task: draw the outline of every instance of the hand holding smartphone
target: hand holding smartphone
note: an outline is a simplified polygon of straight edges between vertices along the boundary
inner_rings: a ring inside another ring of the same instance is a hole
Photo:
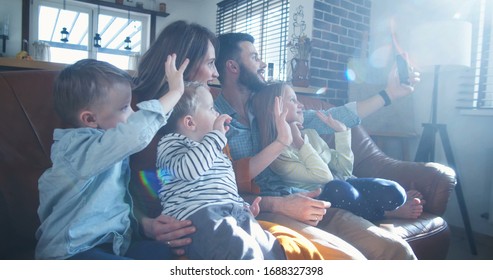
[[[400,54],[396,56],[396,61],[398,73],[400,81],[401,84],[410,85],[409,78],[409,68],[407,60]]]

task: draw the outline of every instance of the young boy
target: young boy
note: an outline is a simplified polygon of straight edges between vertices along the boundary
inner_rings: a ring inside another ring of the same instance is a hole
[[[156,133],[166,122],[170,112],[184,92],[183,73],[188,64],[188,60],[177,70],[175,65],[176,55],[168,56],[165,67],[170,87],[169,92],[159,99],[138,103],[140,110],[134,113],[131,107],[131,77],[125,72],[105,62],[88,59],[84,59],[62,70],[55,83],[54,92],[54,101],[55,109],[63,122],[72,128],[54,130],[54,143],[51,149],[52,167],[44,172],[39,181],[40,205],[38,211],[41,224],[36,234],[37,240],[36,259],[169,259],[172,255],[170,248],[164,244],[156,241],[132,240],[135,219],[132,214],[132,203],[128,191],[129,171],[128,156],[146,147]]]
[[[228,128],[224,123],[229,123],[231,117],[227,115],[219,115],[215,110],[212,96],[206,85],[194,82],[186,85],[184,94],[175,107],[164,130],[167,134],[159,141],[157,155],[157,168],[169,173],[169,177],[162,181],[162,187],[159,193],[163,209],[163,214],[172,216],[180,220],[186,219],[191,220],[197,231],[191,235],[192,243],[185,248],[186,255],[191,259],[286,259],[285,253],[274,236],[261,228],[253,216],[259,213],[258,199],[249,207],[238,194],[232,163],[223,151],[227,142],[225,135]]]

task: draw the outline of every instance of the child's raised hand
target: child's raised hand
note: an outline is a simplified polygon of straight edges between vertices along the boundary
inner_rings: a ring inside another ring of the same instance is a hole
[[[276,96],[274,104],[274,113],[275,121],[277,132],[277,136],[276,140],[283,144],[287,146],[291,145],[293,139],[290,126],[286,121],[286,116],[288,112],[288,109],[283,107],[281,97]]]
[[[183,74],[189,63],[188,57],[177,70],[176,65],[176,54],[171,54],[173,55],[168,55],[167,59],[165,63],[165,68],[166,78],[168,82],[169,86],[169,91],[176,91],[182,93],[184,92],[184,85]]]
[[[214,122],[213,127],[214,130],[217,130],[224,134],[229,130],[229,126],[226,124],[229,124],[233,118],[226,114],[221,114],[223,115],[219,115]]]
[[[330,113],[327,115],[322,112],[318,111],[316,113],[318,118],[323,122],[333,129],[337,132],[340,132],[348,130],[347,126],[343,123],[333,118]]]
[[[290,123],[289,123],[293,140],[293,145],[298,149],[302,148],[301,147],[304,143],[304,136],[301,130],[303,127],[301,123],[297,122],[292,122]]]

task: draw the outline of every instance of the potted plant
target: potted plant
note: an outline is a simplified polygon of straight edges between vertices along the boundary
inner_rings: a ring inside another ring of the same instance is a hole
[[[309,58],[311,51],[311,41],[309,37],[305,34],[306,25],[303,19],[303,7],[301,4],[293,16],[293,34],[290,41],[288,42],[287,46],[293,55],[291,61],[292,79],[292,83],[294,86],[305,87],[309,87]]]

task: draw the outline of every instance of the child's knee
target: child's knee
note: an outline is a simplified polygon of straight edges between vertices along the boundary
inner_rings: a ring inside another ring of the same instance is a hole
[[[360,194],[353,186],[346,182],[338,180],[334,180],[326,184],[319,198],[328,201],[333,200],[342,201],[340,200],[349,201],[355,201],[359,198]]]

